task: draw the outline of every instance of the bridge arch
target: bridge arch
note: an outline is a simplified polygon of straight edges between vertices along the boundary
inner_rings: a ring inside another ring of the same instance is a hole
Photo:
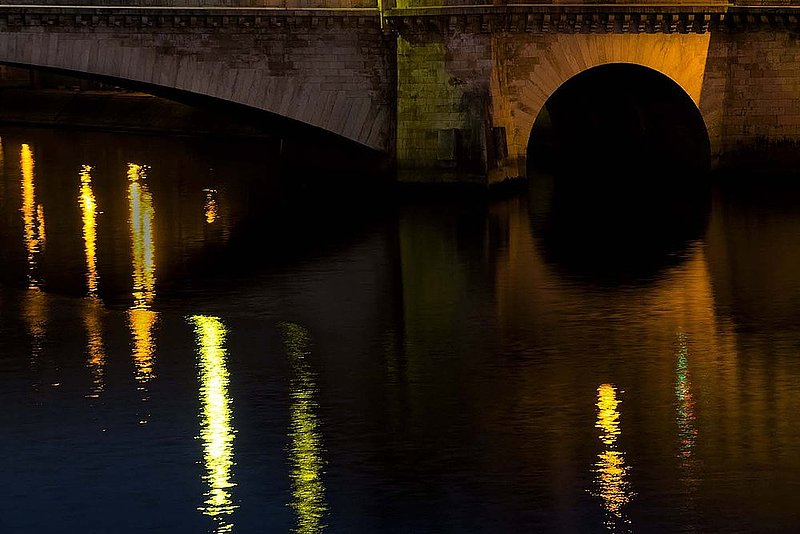
[[[39,68],[115,81],[157,94],[171,94],[213,99],[268,113],[321,129],[381,152],[387,152],[392,141],[390,57],[383,43],[378,18],[344,10],[278,10],[267,14],[258,11],[194,10],[186,8],[138,8],[124,10],[37,6],[9,15],[9,29],[0,32],[0,64]]]
[[[532,128],[526,153],[528,168],[547,172],[574,173],[596,172],[615,175],[676,173],[681,177],[693,172],[705,172],[710,168],[711,152],[707,127],[698,106],[685,89],[669,77],[653,69],[630,63],[608,63],[587,69],[572,77],[557,88],[542,107]]]
[[[515,58],[516,68],[499,70],[495,82],[498,88],[493,94],[505,93],[508,97],[495,100],[494,121],[498,126],[508,124],[508,156],[513,168],[502,171],[500,176],[525,175],[527,168],[527,150],[534,124],[547,101],[568,81],[584,72],[600,66],[619,64],[635,66],[657,72],[681,88],[698,109],[707,131],[712,161],[719,154],[724,87],[713,86],[716,80],[706,79],[707,61],[709,55],[710,33],[696,34],[551,34],[538,39],[520,39],[512,36],[504,45],[501,53]]]

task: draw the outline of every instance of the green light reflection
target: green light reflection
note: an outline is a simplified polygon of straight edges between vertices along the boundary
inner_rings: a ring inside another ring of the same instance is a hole
[[[323,520],[327,509],[324,484],[322,479],[324,463],[322,456],[322,439],[319,429],[319,422],[316,413],[318,406],[316,399],[317,392],[312,371],[307,360],[309,354],[310,336],[306,329],[294,323],[283,323],[285,345],[294,375],[291,381],[290,436],[291,441],[289,453],[291,467],[292,501],[290,505],[296,513],[297,524],[294,531],[303,534],[308,534],[322,531],[325,527]]]

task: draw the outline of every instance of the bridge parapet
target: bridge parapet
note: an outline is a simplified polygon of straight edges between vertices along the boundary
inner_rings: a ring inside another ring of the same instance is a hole
[[[622,5],[655,6],[730,5],[729,0],[711,0],[691,1],[687,2],[679,0],[570,0],[563,1],[559,0],[388,0],[392,2],[391,7],[403,9],[408,8],[420,8],[424,7],[437,8],[460,6],[521,6],[525,5],[540,6],[577,6],[582,5],[604,7]],[[791,1],[800,1],[800,0],[783,0],[784,2]]]
[[[65,6],[88,7],[121,7],[125,8],[148,7],[169,9],[183,7],[206,8],[267,8],[286,9],[309,8],[340,8],[344,9],[359,8],[378,8],[378,0],[49,0],[45,3],[28,0],[3,0],[1,5],[26,6]]]
[[[385,12],[390,27],[402,35],[416,33],[466,31],[472,33],[518,32],[539,33],[704,33],[712,26],[719,26],[724,20],[729,7],[720,5],[601,5],[531,5],[484,6],[454,6],[441,8],[395,8]]]
[[[10,31],[27,27],[76,27],[81,28],[104,27],[111,29],[120,28],[231,28],[254,29],[267,27],[304,26],[314,28],[323,27],[377,28],[381,25],[378,8],[274,8],[256,7],[252,8],[202,7],[111,6],[39,5],[0,5],[0,31]]]

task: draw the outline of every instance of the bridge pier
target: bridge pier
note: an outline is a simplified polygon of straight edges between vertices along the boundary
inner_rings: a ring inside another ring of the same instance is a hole
[[[524,176],[525,168],[524,156],[517,150],[509,150],[508,114],[502,94],[502,82],[497,76],[497,38],[485,33],[461,33],[451,36],[433,33],[421,35],[402,35],[398,36],[397,55],[398,91],[397,96],[397,153],[398,179],[402,182],[472,182],[484,184]]]

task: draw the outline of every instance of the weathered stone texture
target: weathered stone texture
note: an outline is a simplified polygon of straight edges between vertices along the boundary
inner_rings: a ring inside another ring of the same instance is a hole
[[[462,34],[446,41],[436,38],[409,42],[401,37],[398,42],[398,81],[397,156],[401,179],[410,181],[464,179],[471,175],[481,180],[486,173],[485,148],[487,135],[485,118],[489,103],[489,77],[491,70],[491,42],[488,36]],[[434,169],[433,173],[420,176],[427,169]]]
[[[800,162],[797,156],[800,150],[800,35],[794,32],[784,31],[752,32],[730,31],[713,37],[712,41],[717,78],[724,80],[724,86],[720,83],[718,89],[724,97],[722,106],[720,162],[723,167],[732,167],[751,158],[758,158],[766,167],[771,164],[785,168],[793,165],[793,170],[800,170]]]
[[[441,179],[456,179],[481,174],[492,182],[525,175],[527,145],[533,124],[544,103],[563,82],[586,69],[607,63],[632,63],[652,68],[676,81],[698,105],[703,113],[713,118],[710,128],[719,128],[721,98],[702,95],[710,34],[549,34],[504,33],[466,35],[457,33],[447,36],[430,36],[411,41],[401,40],[398,46],[398,161],[402,179],[417,180],[437,176]],[[713,151],[718,148],[720,134],[710,130]],[[452,136],[456,140],[454,150],[448,151],[446,142]],[[472,159],[464,161],[463,154],[469,154]]]
[[[154,90],[168,88],[213,97],[267,111],[321,128],[379,150],[389,151],[393,136],[393,48],[386,42],[376,14],[366,15],[355,12],[283,12],[269,17],[262,12],[225,14],[141,12],[129,17],[110,15],[105,12],[75,15],[44,14],[17,24],[12,18],[0,19],[0,62],[45,67],[98,75],[152,86]]]

